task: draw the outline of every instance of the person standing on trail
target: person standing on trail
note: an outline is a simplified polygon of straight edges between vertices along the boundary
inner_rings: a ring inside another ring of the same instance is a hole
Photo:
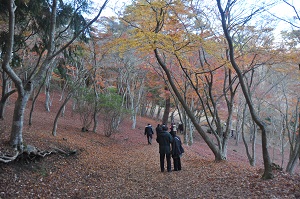
[[[174,131],[178,130],[176,128],[176,124],[174,123],[172,123],[170,128],[172,132],[173,131]]]
[[[147,135],[148,145],[151,145],[152,143],[152,135],[154,134],[151,124],[148,124],[145,128],[145,133],[143,134]]]
[[[155,130],[156,132],[157,137],[158,137],[162,130],[162,126],[159,124],[157,124],[157,126]]]
[[[179,133],[183,134],[183,129],[184,131],[183,127],[183,124],[181,122],[178,126]]]
[[[176,131],[171,131],[171,134],[173,138],[172,147],[172,153],[173,163],[174,171],[180,171],[181,169],[181,158],[183,152],[184,154],[184,148],[183,150],[182,144],[180,139],[181,138],[176,135]]]
[[[172,123],[170,129],[171,127],[171,132],[169,133],[173,132],[176,132],[177,130],[176,124],[174,123]]]
[[[167,171],[170,172],[171,172],[171,162],[170,145],[173,141],[173,137],[171,135],[168,131],[168,127],[165,125],[163,125],[162,128],[162,130],[158,137],[157,136],[156,140],[159,144],[160,162],[161,172],[164,172],[165,169],[164,164],[164,160],[166,156],[167,166]]]

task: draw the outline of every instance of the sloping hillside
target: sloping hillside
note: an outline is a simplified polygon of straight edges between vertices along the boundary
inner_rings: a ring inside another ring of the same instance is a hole
[[[158,144],[154,141],[152,145],[148,145],[146,138],[143,133],[145,124],[150,123],[155,127],[157,122],[147,118],[138,118],[138,125],[136,129],[131,129],[131,122],[127,119],[121,124],[120,131],[109,138],[105,137],[100,126],[97,133],[87,132],[82,132],[79,118],[71,113],[71,107],[67,107],[65,116],[60,118],[56,137],[51,135],[53,121],[60,104],[58,93],[53,98],[53,102],[50,114],[43,109],[44,97],[40,97],[35,109],[32,126],[28,127],[28,111],[26,115],[24,133],[24,143],[36,146],[42,150],[51,150],[58,148],[66,152],[76,150],[76,154],[68,156],[61,154],[53,154],[41,159],[35,159],[30,162],[17,162],[6,164],[0,163],[0,198],[173,198],[300,198],[300,175],[291,176],[282,172],[275,171],[276,176],[273,180],[264,181],[260,179],[262,172],[259,166],[255,168],[249,166],[243,154],[243,146],[230,146],[228,152],[229,162],[214,163],[212,154],[199,136],[195,134],[195,143],[191,146],[184,146],[185,153],[182,159],[183,171],[174,171],[170,173],[160,171],[159,163]],[[10,151],[7,143],[9,136],[9,127],[13,102],[7,109],[7,116],[5,121],[1,121],[0,142],[0,150],[3,154]]]

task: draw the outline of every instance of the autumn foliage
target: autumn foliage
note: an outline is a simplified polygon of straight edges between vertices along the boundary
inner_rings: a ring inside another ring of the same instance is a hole
[[[68,111],[60,121],[58,128],[58,133],[56,137],[51,135],[51,126],[55,116],[54,111],[49,113],[43,110],[43,94],[38,100],[32,127],[25,126],[24,138],[25,143],[29,143],[43,150],[58,148],[65,151],[76,151],[75,155],[68,156],[62,155],[51,155],[41,159],[33,159],[29,162],[19,161],[6,164],[0,163],[0,198],[134,198],[261,198],[299,198],[300,178],[299,174],[292,176],[280,171],[275,171],[276,178],[266,181],[260,179],[262,171],[262,165],[255,167],[250,167],[245,158],[243,146],[230,146],[229,155],[230,161],[217,163],[213,161],[213,155],[200,137],[196,135],[194,145],[190,146],[184,145],[185,153],[182,159],[183,170],[179,172],[161,173],[159,163],[158,144],[154,141],[152,145],[147,145],[147,140],[143,133],[145,125],[150,122],[153,126],[157,122],[147,118],[139,118],[137,128],[132,130],[130,121],[123,122],[119,132],[110,138],[104,136],[104,132],[100,129],[97,133],[87,132],[81,132],[79,118]],[[9,121],[1,121],[0,144],[2,152],[8,152],[12,149],[7,144],[8,135],[6,128],[8,129]],[[53,110],[58,109],[58,93],[56,96]],[[7,112],[11,113],[13,107],[9,106]],[[66,109],[70,110],[70,104]]]

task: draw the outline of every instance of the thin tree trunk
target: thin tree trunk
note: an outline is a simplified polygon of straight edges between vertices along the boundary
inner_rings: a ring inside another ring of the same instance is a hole
[[[50,80],[51,76],[47,76],[46,78],[45,87],[45,93],[46,97],[45,102],[45,108],[47,112],[50,112],[50,103],[51,105],[50,100]]]
[[[300,156],[300,130],[299,126],[300,120],[299,106],[300,102],[300,98],[298,98],[298,100],[295,112],[296,114],[296,121],[294,125],[294,132],[292,133],[296,134],[296,131],[298,131],[297,135],[294,140],[295,144],[293,148],[292,143],[290,143],[290,154],[289,159],[286,170],[288,173],[292,174],[295,172],[295,168],[297,163]],[[298,130],[297,128],[298,126]]]
[[[162,107],[159,105],[157,109],[156,119],[159,120],[160,119],[160,115],[161,113]]]
[[[6,104],[9,98],[9,96],[16,92],[16,90],[15,89],[10,91],[6,93],[5,91],[5,87],[3,83],[2,94],[0,102],[0,120],[3,120],[4,118]]]
[[[187,123],[188,127],[189,130],[187,131],[189,132],[188,135],[189,139],[188,140],[188,145],[191,146],[192,145],[194,141],[193,140],[193,133],[194,129],[192,123],[190,119],[189,118]]]
[[[33,99],[30,112],[29,117],[29,124],[31,127],[32,123],[32,115],[34,110],[35,104],[36,101],[40,93],[45,81],[40,85],[40,86],[37,93]]]
[[[68,95],[61,106],[57,114],[56,115],[53,126],[52,135],[55,136],[57,135],[56,129],[57,131],[57,125],[58,119],[65,106],[71,97],[72,95],[72,93],[71,93],[69,94]]]
[[[241,85],[242,90],[244,95],[251,114],[252,118],[262,131],[262,149],[263,153],[264,171],[262,178],[265,179],[271,179],[274,177],[271,165],[271,162],[267,146],[267,137],[265,124],[263,123],[257,114],[252,103],[252,101],[249,94],[248,93],[247,88],[245,84],[243,75],[239,67],[235,61],[233,42],[231,37],[229,33],[228,27],[226,23],[226,13],[229,12],[230,7],[227,7],[225,12],[221,6],[221,0],[217,0],[217,3],[219,11],[221,16],[222,26],[229,48],[230,62],[237,74]]]

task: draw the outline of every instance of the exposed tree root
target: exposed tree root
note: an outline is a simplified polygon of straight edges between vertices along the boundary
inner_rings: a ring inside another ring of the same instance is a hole
[[[43,151],[31,145],[27,145],[22,152],[18,151],[16,151],[14,155],[1,154],[1,151],[0,154],[0,162],[7,163],[15,161],[23,160],[29,162],[39,158],[43,158],[46,156],[53,154],[62,154],[66,156],[68,156],[76,154],[78,152],[75,150],[69,151],[67,152],[61,149],[54,147],[49,151]]]

